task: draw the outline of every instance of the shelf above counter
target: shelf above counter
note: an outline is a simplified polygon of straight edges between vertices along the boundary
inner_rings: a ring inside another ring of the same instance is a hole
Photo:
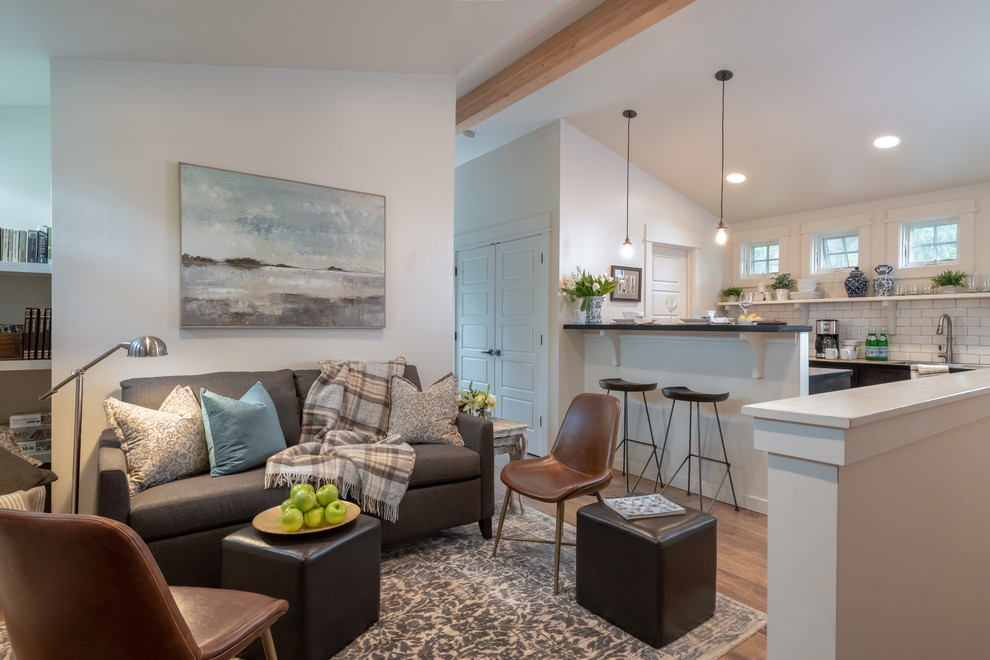
[[[990,298],[990,292],[970,293],[963,292],[951,294],[926,294],[883,296],[847,297],[807,299],[794,300],[790,299],[782,301],[772,300],[754,301],[751,306],[779,306],[790,305],[801,312],[801,324],[808,324],[809,304],[848,303],[881,302],[887,313],[886,327],[896,327],[897,309],[898,303],[919,300],[948,300],[970,298]],[[718,302],[717,306],[727,308],[738,308],[738,302]]]
[[[592,334],[610,340],[614,353],[613,366],[621,366],[621,336],[657,337],[667,333],[702,338],[714,338],[737,339],[743,341],[749,346],[752,356],[752,378],[757,379],[763,378],[767,338],[790,334],[811,333],[812,327],[807,325],[754,324],[750,325],[694,323],[680,324],[671,324],[624,323],[620,324],[566,324],[562,327],[566,330],[578,330],[587,335]]]

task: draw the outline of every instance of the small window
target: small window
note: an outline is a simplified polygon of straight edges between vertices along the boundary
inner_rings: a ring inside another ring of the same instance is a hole
[[[778,241],[745,244],[744,250],[745,263],[743,277],[750,277],[777,273],[779,269],[779,256],[780,250]]]
[[[813,273],[821,273],[834,272],[858,266],[859,240],[858,231],[850,230],[843,231],[823,232],[815,234],[812,239],[813,251]]]
[[[929,218],[902,223],[901,227],[902,267],[913,267],[929,265],[952,264],[957,263],[959,250],[958,243],[959,217]]]

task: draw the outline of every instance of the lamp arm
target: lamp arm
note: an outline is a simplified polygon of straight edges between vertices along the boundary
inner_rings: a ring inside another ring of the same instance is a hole
[[[42,401],[46,400],[59,391],[61,387],[76,379],[77,375],[84,372],[112,354],[119,349],[129,347],[130,342],[121,342],[108,350],[84,366],[75,370],[65,379],[51,388],[48,392],[38,398]]]

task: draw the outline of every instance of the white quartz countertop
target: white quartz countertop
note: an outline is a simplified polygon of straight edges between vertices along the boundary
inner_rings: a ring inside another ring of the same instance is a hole
[[[758,418],[846,429],[871,423],[910,411],[918,411],[952,402],[990,393],[990,369],[978,369],[970,371],[851,389],[746,405],[742,407],[742,413]]]

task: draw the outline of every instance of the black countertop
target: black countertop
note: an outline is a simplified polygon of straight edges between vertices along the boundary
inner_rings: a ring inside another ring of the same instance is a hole
[[[698,324],[689,323],[683,324],[648,324],[644,323],[636,324],[610,324],[564,324],[563,328],[567,330],[591,330],[653,332],[702,332],[725,333],[788,333],[811,332],[812,326],[798,325],[761,324],[755,325],[717,324],[702,323]]]

